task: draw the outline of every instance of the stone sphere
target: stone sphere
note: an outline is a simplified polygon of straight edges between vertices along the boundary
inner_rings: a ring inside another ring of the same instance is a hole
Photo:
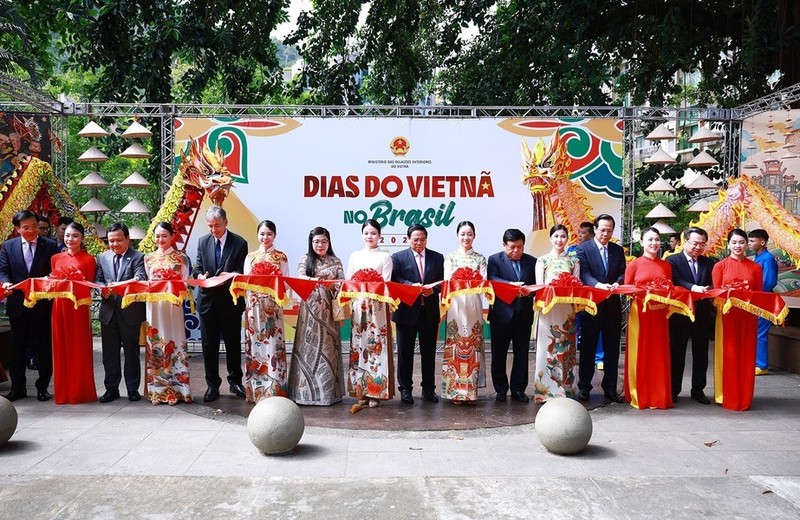
[[[0,397],[0,446],[3,446],[12,436],[15,432],[18,422],[18,417],[16,409],[10,401],[3,397]]]
[[[542,445],[551,453],[566,455],[576,453],[584,449],[588,444],[592,435],[593,429],[591,417],[583,405],[570,398],[555,398],[547,401],[538,412],[535,421],[535,431]]]
[[[267,455],[283,453],[292,450],[299,442],[304,432],[304,418],[298,406],[292,401],[283,397],[269,397],[258,402],[248,416],[247,425],[247,430],[251,441],[258,450]]]

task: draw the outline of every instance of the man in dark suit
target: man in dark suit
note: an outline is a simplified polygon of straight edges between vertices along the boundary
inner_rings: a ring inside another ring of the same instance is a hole
[[[5,397],[11,402],[27,396],[26,381],[26,354],[29,341],[36,345],[36,349],[39,354],[37,365],[39,377],[35,383],[38,401],[48,401],[51,396],[48,391],[52,373],[51,315],[52,301],[40,301],[32,308],[24,307],[24,294],[19,291],[8,291],[9,287],[28,278],[43,277],[49,275],[51,268],[51,257],[57,253],[57,246],[55,241],[38,236],[37,218],[35,214],[29,211],[21,211],[12,216],[12,223],[16,231],[20,236],[4,242],[0,248],[0,281],[7,297],[6,311],[10,321],[11,331],[12,356],[10,370],[12,389]]]
[[[218,286],[209,288],[200,288],[196,304],[200,318],[201,340],[208,388],[204,396],[205,403],[219,399],[219,388],[222,381],[219,374],[219,358],[220,336],[224,340],[226,352],[227,379],[231,393],[242,398],[247,396],[242,384],[241,343],[242,316],[245,306],[244,298],[238,298],[234,303],[229,292],[230,282]],[[248,246],[245,239],[227,229],[228,222],[225,210],[218,206],[211,206],[205,216],[210,233],[199,240],[198,249],[193,275],[198,279],[204,279],[226,272],[243,272],[244,262],[248,252]]]
[[[124,309],[121,306],[122,297],[103,289],[98,315],[101,327],[102,356],[105,374],[104,383],[106,391],[98,400],[102,403],[109,403],[120,397],[119,387],[123,373],[129,401],[139,401],[141,396],[138,390],[141,382],[141,371],[139,337],[142,323],[146,318],[145,302],[133,303]],[[122,223],[114,223],[107,230],[107,239],[110,250],[102,253],[97,258],[96,283],[107,285],[116,282],[147,279],[144,264],[144,255],[130,247],[129,227]],[[124,370],[121,369],[120,349],[124,356]]]
[[[530,399],[525,393],[528,382],[528,354],[534,314],[533,307],[533,295],[520,295],[510,305],[497,298],[489,309],[488,318],[490,323],[491,345],[491,373],[497,401],[504,402],[510,386],[512,400],[528,403]],[[519,229],[507,229],[503,236],[503,251],[490,256],[488,260],[487,275],[488,279],[506,282],[521,286],[535,284],[535,268],[536,258],[524,253],[525,235]],[[513,358],[510,382],[505,371],[509,344],[512,344]]]
[[[393,268],[391,281],[409,285],[422,286],[422,293],[412,306],[401,302],[392,318],[396,325],[398,358],[397,379],[402,403],[413,404],[413,368],[414,350],[417,334],[419,337],[422,380],[422,398],[430,402],[439,402],[435,390],[435,361],[437,334],[440,320],[439,305],[440,287],[430,285],[444,279],[444,259],[442,254],[426,248],[427,242],[427,229],[418,223],[408,227],[407,236],[410,248],[392,254]]]
[[[671,361],[671,376],[672,398],[675,403],[681,390],[688,341],[691,337],[693,358],[691,398],[703,404],[709,404],[710,400],[704,394],[707,381],[709,339],[714,326],[712,314],[712,299],[701,299],[694,302],[695,321],[676,313],[669,318]],[[714,263],[710,258],[702,255],[709,237],[705,230],[695,227],[690,227],[684,233],[683,252],[669,256],[665,259],[671,264],[673,284],[694,292],[703,293],[712,287],[712,270]]]
[[[617,390],[619,350],[621,330],[622,310],[621,301],[619,295],[613,295],[597,305],[597,314],[593,316],[584,312],[580,313],[581,327],[581,334],[578,347],[580,352],[578,389],[576,396],[578,400],[588,401],[595,370],[595,360],[598,338],[602,332],[604,352],[604,373],[601,385],[607,400],[621,404],[624,400]],[[626,264],[623,248],[617,244],[610,242],[616,225],[613,217],[607,214],[602,214],[595,219],[595,237],[578,245],[576,253],[580,263],[580,276],[584,285],[609,290],[613,289],[623,282]]]

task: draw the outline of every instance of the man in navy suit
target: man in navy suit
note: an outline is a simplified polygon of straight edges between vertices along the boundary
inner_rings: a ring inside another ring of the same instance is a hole
[[[491,363],[491,373],[497,401],[504,402],[510,387],[512,400],[528,403],[530,399],[525,393],[528,382],[528,354],[534,314],[533,307],[533,295],[520,295],[509,304],[498,299],[490,306],[488,317],[490,324],[492,358]],[[487,271],[488,279],[506,282],[521,286],[535,284],[535,268],[536,258],[524,253],[525,235],[519,229],[507,229],[503,236],[503,251],[489,257]],[[507,376],[506,365],[509,344],[512,344],[513,358],[510,381]]]
[[[5,397],[11,402],[27,396],[26,381],[26,352],[30,340],[34,344],[39,355],[38,366],[39,377],[35,383],[38,401],[47,401],[51,396],[48,391],[52,373],[51,315],[52,301],[40,301],[32,308],[24,307],[24,294],[19,291],[9,291],[9,287],[28,278],[45,277],[51,273],[51,257],[58,252],[55,241],[40,237],[35,214],[29,211],[20,211],[12,217],[13,226],[20,236],[4,242],[0,248],[0,281],[7,297],[6,310],[10,320],[11,332],[12,356],[10,370],[12,389]]]
[[[703,404],[710,404],[710,400],[704,395],[707,379],[709,339],[713,330],[712,299],[701,299],[694,302],[695,319],[693,323],[689,318],[675,313],[669,318],[669,324],[671,359],[671,376],[672,398],[675,403],[681,390],[686,356],[687,344],[690,338],[692,343],[692,375],[691,398]],[[666,261],[671,264],[673,284],[698,293],[704,293],[712,287],[712,276],[713,260],[701,254],[705,249],[708,238],[707,232],[701,228],[691,227],[684,231],[684,242],[682,252],[666,257]]]
[[[619,350],[621,330],[622,310],[621,301],[619,295],[613,295],[597,305],[597,314],[593,316],[585,312],[580,313],[581,333],[578,346],[580,352],[578,390],[575,397],[582,401],[588,401],[595,370],[595,360],[598,338],[602,332],[604,351],[604,373],[601,385],[607,400],[621,404],[624,400],[617,390]],[[623,248],[617,244],[610,242],[615,226],[615,219],[607,214],[602,214],[595,219],[595,237],[578,245],[576,251],[580,264],[580,276],[584,285],[609,290],[613,289],[623,282],[626,265]]]
[[[398,358],[397,379],[402,403],[413,404],[413,370],[414,348],[417,336],[419,337],[423,399],[430,402],[439,402],[435,390],[435,360],[437,336],[440,319],[439,304],[440,287],[430,285],[444,279],[444,259],[442,254],[426,248],[427,242],[427,229],[418,223],[408,227],[407,236],[410,248],[392,254],[393,267],[391,281],[403,284],[422,286],[422,293],[411,306],[401,302],[392,317],[396,325]]]
[[[133,303],[124,309],[121,306],[122,297],[103,290],[98,315],[101,326],[101,337],[104,369],[105,373],[104,384],[106,391],[98,400],[102,403],[109,403],[120,397],[119,386],[123,376],[120,351],[124,353],[124,378],[129,401],[141,401],[141,395],[138,390],[141,380],[141,370],[139,341],[141,324],[146,320],[146,310],[144,301]],[[97,257],[96,282],[104,285],[129,280],[146,280],[147,276],[144,265],[144,255],[130,247],[129,229],[125,224],[117,222],[111,225],[107,232],[107,239],[110,249]]]
[[[241,362],[241,338],[242,316],[245,306],[244,298],[238,298],[234,303],[229,292],[230,282],[210,288],[200,288],[196,304],[200,318],[201,340],[204,360],[207,388],[204,398],[205,403],[219,399],[219,388],[222,381],[219,374],[219,357],[220,335],[224,341],[226,350],[227,379],[232,394],[243,398],[247,396],[242,383],[243,372]],[[210,233],[200,238],[193,274],[197,279],[204,279],[226,272],[234,272],[243,273],[244,262],[248,252],[248,246],[245,239],[227,229],[228,222],[225,210],[218,206],[211,206],[205,216]]]

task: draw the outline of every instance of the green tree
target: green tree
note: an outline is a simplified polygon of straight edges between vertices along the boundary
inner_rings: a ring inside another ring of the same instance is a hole
[[[325,104],[414,104],[430,91],[438,69],[460,48],[462,27],[466,22],[482,15],[491,3],[482,0],[315,0],[313,10],[301,13],[297,29],[285,42],[297,46],[305,64],[302,77],[295,87],[311,89],[311,102]]]
[[[39,83],[40,79],[38,63],[44,56],[33,56],[33,47],[28,37],[29,29],[28,24],[23,16],[10,1],[2,0],[0,4],[0,73],[15,76],[20,69],[26,74],[31,83],[35,85]]]

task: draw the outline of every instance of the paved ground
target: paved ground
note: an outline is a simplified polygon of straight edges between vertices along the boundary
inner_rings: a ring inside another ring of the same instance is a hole
[[[549,454],[537,440],[533,424],[448,431],[405,431],[400,421],[391,421],[385,430],[356,430],[308,427],[298,447],[289,455],[266,457],[258,453],[247,438],[246,418],[197,404],[170,407],[120,401],[105,405],[58,406],[29,398],[16,402],[20,424],[11,441],[0,449],[0,519],[78,518],[400,518],[463,519],[480,518],[616,519],[625,518],[741,518],[796,519],[800,517],[800,376],[781,373],[758,378],[753,410],[738,413],[699,404],[683,396],[675,409],[637,411],[626,405],[599,406],[590,411],[595,429],[589,448],[580,455],[566,457]],[[488,400],[477,405],[476,414],[497,405]],[[535,405],[520,405],[520,413],[534,415]],[[411,407],[424,414],[422,404]]]

